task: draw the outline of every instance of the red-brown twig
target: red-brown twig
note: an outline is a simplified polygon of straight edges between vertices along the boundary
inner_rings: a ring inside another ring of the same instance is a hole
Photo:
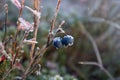
[[[18,29],[20,25],[20,22],[18,20],[17,29],[14,40],[13,45],[13,54],[16,53],[14,57],[13,55],[13,59],[12,66],[13,66],[18,55],[19,49],[15,49],[17,48],[17,36],[19,32],[19,29]],[[22,0],[21,9],[20,7],[19,16],[18,18],[22,16],[22,12],[24,5],[25,0]]]
[[[19,11],[19,15],[18,18],[22,16],[22,13],[24,5],[25,0],[22,0],[22,2],[21,7]],[[15,40],[16,42],[17,36],[19,32],[20,21],[18,19],[17,23],[18,21],[17,26],[17,30],[15,36]]]
[[[58,0],[58,1],[55,12],[54,17],[52,21],[52,22],[49,33],[48,37],[47,46],[49,46],[50,40],[53,32],[54,26],[55,28],[55,23],[58,13],[60,6],[61,0]]]
[[[34,56],[35,43],[33,43],[31,48],[30,55],[30,62],[24,73],[22,77],[23,80],[25,80],[29,72],[30,68],[31,68],[34,61],[33,55]],[[39,19],[35,14],[34,17],[34,34],[33,39],[36,40],[37,36],[38,29],[39,23]],[[39,8],[40,4],[40,0],[34,0],[34,10],[38,11],[39,13],[40,10],[40,6]]]
[[[33,39],[36,40],[38,30],[39,22],[39,17],[38,19],[36,15],[34,15],[34,26],[35,30],[34,31],[34,35]],[[40,6],[39,8],[40,4],[40,0],[34,0],[34,10],[38,11],[39,13],[40,10]],[[35,44],[33,42],[30,53],[30,58],[32,59],[34,54]]]

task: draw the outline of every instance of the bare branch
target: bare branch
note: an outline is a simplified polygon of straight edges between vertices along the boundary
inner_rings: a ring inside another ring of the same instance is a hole
[[[81,30],[87,37],[91,42],[93,46],[95,52],[98,62],[99,63],[95,62],[79,62],[79,64],[84,64],[91,65],[95,65],[99,67],[100,67],[100,69],[104,71],[106,74],[107,76],[108,74],[108,77],[112,80],[114,80],[113,76],[104,68],[100,54],[100,52],[99,51],[96,43],[92,37],[87,31],[84,27],[82,23],[79,23],[80,25]]]
[[[48,37],[48,39],[46,47],[49,46],[50,41],[54,27],[55,27],[55,23],[58,13],[60,6],[61,0],[58,0],[58,1],[55,12],[54,17],[52,21],[52,26],[51,24],[50,31]]]
[[[34,37],[33,37],[35,41],[36,41],[38,29],[39,23],[39,19],[34,13],[34,26],[35,30],[34,33]],[[40,9],[39,4],[40,6],[40,0],[34,0],[34,8],[38,13]],[[30,53],[30,58],[32,59],[34,55],[35,44],[33,42]]]
[[[79,64],[86,65],[93,65],[98,67],[104,72],[108,75],[111,80],[115,80],[114,79],[112,76],[106,69],[96,62],[78,62]]]
[[[94,65],[99,67],[100,65],[96,62],[78,62],[79,64],[88,65]]]
[[[98,61],[101,66],[102,64],[102,60],[100,54],[100,53],[96,44],[96,43],[92,37],[86,30],[82,24],[81,22],[80,24],[81,30],[87,37],[91,42],[93,47]]]

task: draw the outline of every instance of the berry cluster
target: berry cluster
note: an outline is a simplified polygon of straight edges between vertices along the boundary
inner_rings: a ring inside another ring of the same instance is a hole
[[[55,37],[53,40],[53,44],[55,48],[56,46],[57,50],[58,48],[62,48],[62,46],[69,47],[67,46],[72,46],[74,41],[74,40],[73,36],[69,35],[64,36],[63,38],[59,37]]]

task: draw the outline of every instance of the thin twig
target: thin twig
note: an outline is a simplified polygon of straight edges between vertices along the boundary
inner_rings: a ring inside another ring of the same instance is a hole
[[[38,50],[39,55],[34,56],[34,64],[32,66],[32,70],[36,64],[40,64],[39,63],[43,57],[43,56],[45,53],[47,49],[46,46],[43,46],[43,50],[42,48],[39,52]],[[27,75],[29,75],[32,71],[33,70],[29,71]]]
[[[16,47],[17,41],[17,36],[19,32],[20,21],[18,19],[17,29],[14,40],[13,45],[13,53],[17,52],[16,53],[14,57],[13,55],[13,59],[12,66],[14,64],[19,51],[15,49],[18,47]],[[22,0],[21,9],[20,7],[19,16],[18,18],[22,16],[22,12],[24,5],[25,0]]]
[[[79,64],[89,65],[93,65],[98,66],[100,65],[96,62],[81,62],[83,61],[79,62]]]
[[[84,27],[82,23],[80,23],[80,26],[81,30],[87,37],[91,42],[93,46],[95,52],[98,62],[99,63],[93,62],[79,62],[79,64],[84,64],[91,65],[95,65],[99,67],[100,67],[100,69],[104,71],[106,74],[107,76],[108,74],[108,77],[112,80],[114,80],[113,76],[104,68],[100,54],[99,50],[98,49],[97,45],[92,37],[87,31]]]
[[[13,69],[14,68],[10,68],[6,73],[4,77],[3,76],[2,80],[5,80],[6,77],[7,79],[7,77]]]
[[[101,65],[96,62],[79,62],[79,64],[86,65],[94,65],[100,68],[104,73],[108,75],[111,80],[115,80],[114,79],[110,73],[103,67],[101,67]]]
[[[58,0],[58,2],[56,8],[56,9],[53,20],[52,19],[52,24],[50,30],[51,33],[52,31],[53,30],[55,26],[55,22],[57,17],[60,6],[60,4],[61,0]]]
[[[100,65],[102,65],[102,60],[100,54],[100,53],[96,44],[93,38],[92,37],[86,30],[82,24],[83,23],[80,23],[81,31],[83,31],[83,32],[91,42],[93,46],[97,59]]]
[[[39,17],[38,19],[36,15],[34,15],[34,29],[35,27],[34,35],[33,39],[36,40],[38,30],[39,22]],[[39,4],[40,6],[40,0],[34,0],[34,9],[38,11],[38,13],[40,9]],[[30,53],[30,58],[32,59],[34,55],[35,44],[33,42]]]
[[[60,24],[58,28],[61,28],[64,23],[65,25],[65,20],[63,20]]]
[[[58,0],[58,1],[55,12],[54,17],[52,20],[52,22],[49,33],[47,43],[46,47],[49,46],[51,37],[52,35],[53,30],[55,26],[55,22],[57,17],[60,6],[61,0]]]
[[[28,36],[29,33],[31,28],[27,31],[25,31],[24,35],[16,51],[17,55],[16,53],[15,56],[13,60],[14,60],[13,63],[14,64],[16,59],[18,55],[18,52],[21,48],[23,44],[24,39]]]
[[[36,55],[35,59],[36,59],[38,63],[42,58],[48,48],[48,46],[47,48],[45,44],[42,49],[39,51],[38,50],[38,55]]]
[[[25,0],[22,0],[22,2],[21,7],[19,11],[19,15],[18,18],[22,16],[22,13],[24,5]],[[20,21],[18,19],[17,23],[18,22],[17,26],[17,30],[15,36],[15,42],[17,38],[17,36],[19,32]]]
[[[45,52],[46,52],[47,48],[44,45],[43,48],[40,51],[38,51],[39,55],[36,55],[36,57],[34,56],[29,65],[29,64],[22,77],[23,78],[23,80],[31,73],[31,71],[29,71],[31,69],[32,66],[34,67],[37,64],[39,63],[40,60],[41,60]],[[37,58],[36,57],[37,57]],[[33,64],[34,63],[34,64]],[[33,69],[33,68],[32,69]]]
[[[34,64],[30,66],[29,65],[29,70],[31,66],[31,68],[32,70],[28,71],[26,71],[26,75],[29,76],[27,75],[32,74],[30,73],[34,71],[32,71],[34,68],[36,64],[39,64],[39,60],[40,62],[47,49],[46,46],[42,46],[44,47],[37,52],[38,54],[35,56],[34,56],[33,60]]]
[[[34,56],[33,58],[34,54],[35,44],[33,43],[31,48],[30,55],[30,62],[22,77],[22,80],[25,80],[29,72],[30,68],[31,68],[34,61]],[[39,17],[38,19],[36,15],[34,15],[34,29],[35,27],[34,33],[34,37],[33,37],[36,41],[38,29],[39,23]],[[40,1],[41,0],[34,0],[34,9],[39,12],[40,8],[39,9]]]
[[[27,76],[32,65],[34,61],[32,59],[31,61],[24,73],[22,77],[22,80],[25,80]]]
[[[107,71],[109,70],[106,70],[103,66],[102,70],[108,75],[111,80],[115,80],[112,75]]]

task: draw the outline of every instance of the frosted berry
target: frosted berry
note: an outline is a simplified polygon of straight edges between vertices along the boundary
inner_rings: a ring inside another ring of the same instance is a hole
[[[68,35],[64,36],[62,40],[62,44],[67,47],[70,46],[72,46],[74,41],[74,39],[71,35]]]
[[[53,39],[53,43],[54,47],[58,48],[57,49],[62,47],[62,44],[61,40],[63,40],[59,37],[57,37]]]

